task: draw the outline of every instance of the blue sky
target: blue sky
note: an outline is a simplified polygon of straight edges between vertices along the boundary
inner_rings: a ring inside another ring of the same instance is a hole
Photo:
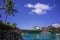
[[[59,25],[60,23],[60,0],[14,0],[15,4],[16,4],[15,7],[19,12],[16,14],[15,14],[14,18],[13,16],[9,16],[7,22],[10,22],[12,25],[12,23],[16,23],[18,25],[16,26],[22,29],[32,29],[34,25],[35,26],[36,25],[42,27],[47,26],[58,23]],[[3,11],[0,11],[1,14],[3,15],[1,19],[0,17],[0,19],[4,21],[5,20],[5,16]],[[0,0],[0,6],[3,6],[2,0]]]

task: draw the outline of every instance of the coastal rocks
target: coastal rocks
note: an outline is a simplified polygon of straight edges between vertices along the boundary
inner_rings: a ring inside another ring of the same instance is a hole
[[[4,30],[5,31],[0,31],[0,40],[22,40],[21,34],[17,32]]]

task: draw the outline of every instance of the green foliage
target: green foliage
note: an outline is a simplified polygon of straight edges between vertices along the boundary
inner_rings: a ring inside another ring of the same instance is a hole
[[[15,30],[19,29],[15,26],[12,26],[9,22],[7,23],[3,23],[3,21],[0,21],[0,30]]]
[[[10,0],[7,0],[5,3],[5,8],[6,6],[5,12],[6,14],[11,15],[11,13],[14,17],[14,13],[17,11],[14,7],[14,2]]]
[[[13,22],[12,27],[15,31],[16,28],[16,25],[18,24],[14,23]]]
[[[60,33],[60,28],[56,28],[52,26],[48,26],[48,30],[49,28],[48,32],[55,33]]]
[[[16,8],[15,7],[15,2],[14,4],[13,0],[3,0],[3,3],[4,7],[2,6],[0,6],[0,10],[4,10],[3,11],[6,15],[5,22],[6,24],[8,16],[12,16],[11,15],[15,16],[15,12],[16,14],[18,12]],[[1,14],[0,16],[1,18]]]
[[[15,13],[19,12],[15,8],[14,6],[15,6],[15,3],[13,2],[13,0],[3,0],[3,6],[0,6],[0,10],[3,10],[6,15],[6,18],[5,18],[5,23],[3,23],[2,21],[0,21],[0,29],[2,29],[2,30],[15,30],[19,28],[17,28],[15,23],[11,25],[9,22],[7,22],[7,17],[11,15],[15,16]],[[1,17],[1,14],[0,14],[0,17]],[[5,6],[3,7],[3,6]]]

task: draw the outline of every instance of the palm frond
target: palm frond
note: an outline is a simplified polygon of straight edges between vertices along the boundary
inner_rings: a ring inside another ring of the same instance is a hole
[[[18,12],[17,9],[12,9],[13,12],[17,13]]]
[[[0,10],[6,9],[5,8],[5,7],[0,6]]]

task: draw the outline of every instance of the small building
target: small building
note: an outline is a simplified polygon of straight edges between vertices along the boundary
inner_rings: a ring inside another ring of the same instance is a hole
[[[40,30],[40,27],[38,26],[33,26],[33,30]]]

